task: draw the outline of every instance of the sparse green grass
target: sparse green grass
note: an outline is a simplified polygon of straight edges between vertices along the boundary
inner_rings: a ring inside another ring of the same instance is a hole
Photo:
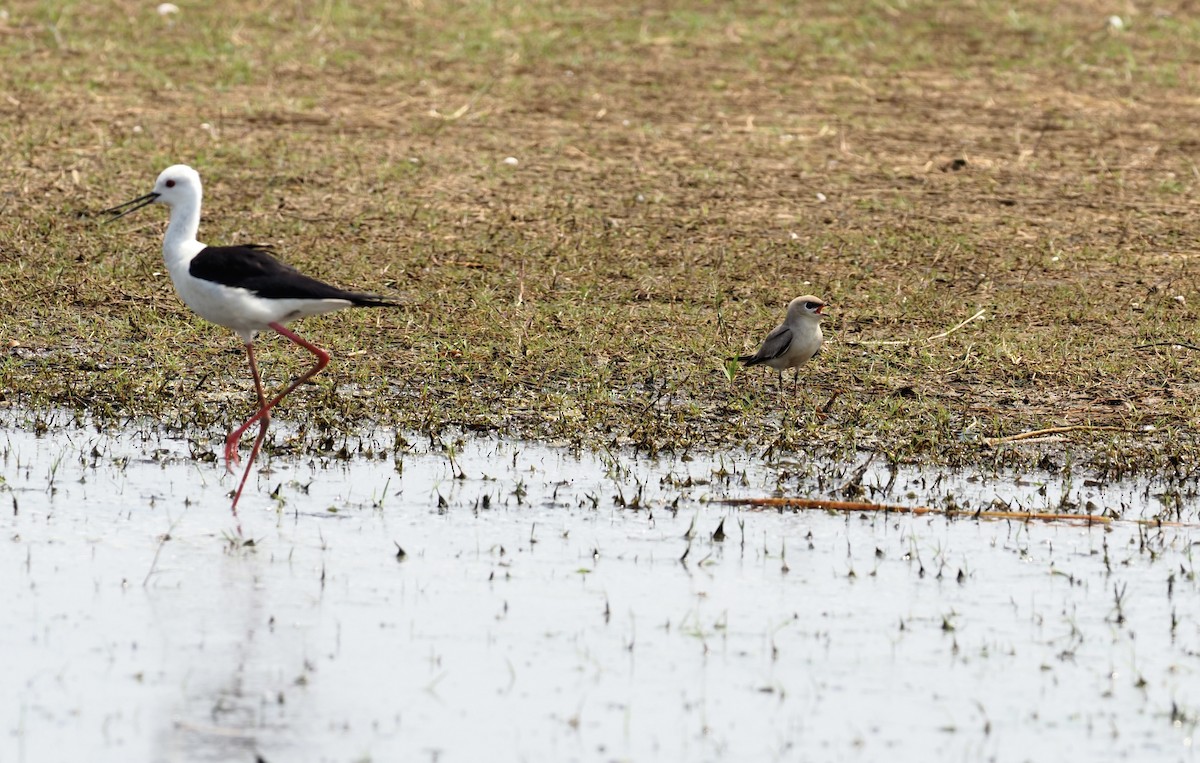
[[[985,463],[1042,459],[1038,446],[987,447],[981,439],[1062,424],[1120,425],[1131,432],[1068,435],[1112,472],[1196,462],[1197,352],[1145,343],[1196,340],[1195,129],[1188,104],[1197,83],[1200,38],[1185,6],[1128,17],[1125,31],[1109,30],[1107,4],[863,2],[702,4],[665,11],[632,4],[376,3],[194,4],[166,22],[148,5],[12,3],[0,28],[0,285],[0,390],[10,404],[83,408],[105,416],[153,415],[187,428],[219,428],[244,415],[253,399],[236,338],[191,316],[174,295],[158,254],[164,209],[105,226],[90,213],[145,192],[159,170],[174,161],[196,165],[207,182],[202,240],[274,242],[289,263],[346,286],[408,296],[405,308],[310,319],[297,328],[334,352],[334,366],[280,412],[319,433],[376,422],[416,430],[479,428],[593,446],[630,443],[648,449],[877,450],[896,460]],[[833,302],[827,345],[798,397],[776,398],[773,372],[727,372],[724,359],[752,347],[779,319],[788,298],[812,290]],[[301,369],[308,358],[265,338],[263,368],[276,385]],[[922,341],[983,309],[987,317],[931,344]],[[825,419],[815,412],[840,390]]]

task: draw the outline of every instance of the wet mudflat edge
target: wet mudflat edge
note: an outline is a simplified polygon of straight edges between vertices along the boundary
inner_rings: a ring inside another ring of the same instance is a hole
[[[0,630],[0,668],[12,690],[0,694],[4,760],[473,760],[487,758],[542,760],[1048,759],[1089,755],[1189,760],[1200,706],[1199,610],[1190,527],[1046,523],[734,509],[718,500],[775,492],[833,496],[862,463],[767,462],[753,454],[650,460],[623,453],[598,456],[491,438],[416,444],[405,452],[387,452],[395,437],[380,431],[374,458],[273,458],[247,489],[241,520],[254,547],[233,544],[227,494],[234,484],[218,465],[192,458],[196,444],[146,426],[117,431],[53,426],[40,435],[12,426],[0,435],[7,627]],[[1150,480],[1102,485],[1029,474],[909,473],[896,474],[889,501],[981,507],[997,499],[1026,510],[1086,507],[1130,519],[1157,515],[1168,500],[1180,521],[1197,521],[1195,500],[1179,484]],[[893,476],[868,464],[861,481],[868,494]]]

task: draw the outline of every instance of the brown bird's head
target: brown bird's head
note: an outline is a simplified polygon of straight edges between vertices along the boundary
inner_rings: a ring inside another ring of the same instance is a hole
[[[788,304],[787,319],[791,321],[803,318],[811,318],[819,321],[824,316],[822,311],[828,304],[818,297],[811,295],[806,295],[795,298]]]

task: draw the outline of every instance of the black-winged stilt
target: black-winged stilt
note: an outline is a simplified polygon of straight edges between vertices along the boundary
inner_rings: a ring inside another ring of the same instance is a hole
[[[244,432],[256,422],[262,422],[244,473],[233,497],[232,510],[236,519],[238,501],[268,429],[271,410],[288,394],[320,371],[330,362],[329,354],[286,328],[283,324],[301,318],[351,307],[374,307],[397,306],[396,302],[375,295],[346,291],[309,277],[273,258],[262,245],[208,246],[197,241],[202,195],[200,175],[188,165],[173,165],[159,175],[151,193],[104,211],[115,220],[150,204],[161,203],[170,207],[170,216],[163,244],[164,259],[178,294],[191,309],[206,320],[234,330],[244,342],[258,398],[259,411],[227,436],[225,447],[226,468],[231,474],[239,461],[238,444]],[[256,333],[270,328],[312,353],[316,358],[315,365],[268,401],[265,396],[253,348]]]

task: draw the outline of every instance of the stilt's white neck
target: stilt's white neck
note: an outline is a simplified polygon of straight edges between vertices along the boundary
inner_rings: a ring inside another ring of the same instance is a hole
[[[175,204],[171,207],[169,223],[165,234],[163,246],[164,256],[169,269],[186,268],[192,258],[204,247],[197,241],[201,204],[201,194],[197,193],[195,197]]]

